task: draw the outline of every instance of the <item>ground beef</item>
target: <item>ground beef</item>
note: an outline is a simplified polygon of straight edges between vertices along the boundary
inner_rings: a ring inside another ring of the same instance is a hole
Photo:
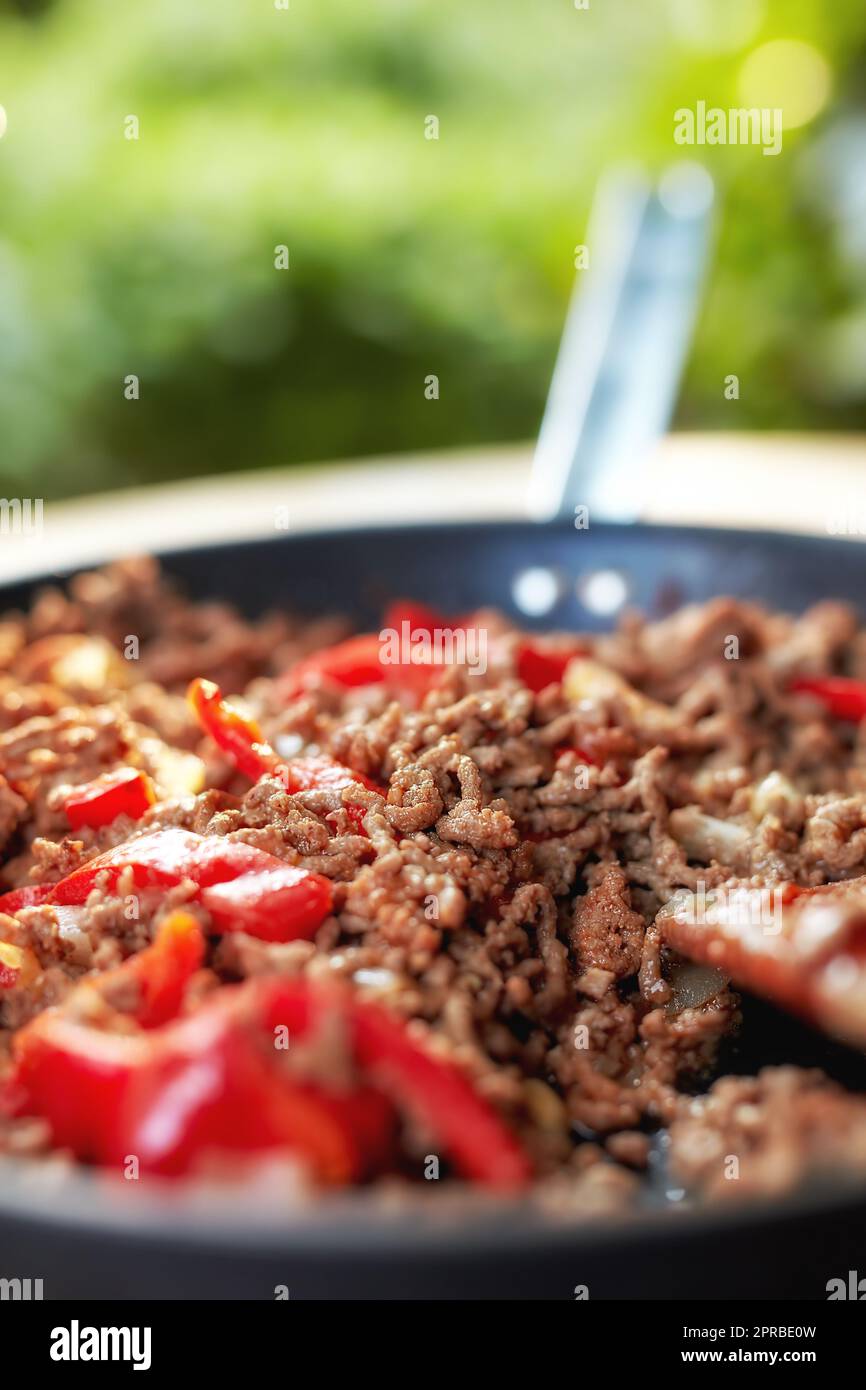
[[[816,1070],[803,1071],[793,1067],[766,1068],[753,1078],[726,1077],[715,1082],[708,1094],[683,1102],[670,1130],[670,1167],[676,1178],[712,1198],[780,1194],[813,1175],[835,1176],[842,1169],[861,1172],[866,1164],[866,1099],[851,1097]]]
[[[670,1171],[695,1196],[777,1190],[828,1164],[866,1171],[866,1102],[794,1067],[717,1081],[704,1096],[722,1043],[740,1024],[739,999],[722,976],[699,988],[665,940],[661,910],[677,892],[791,883],[807,890],[866,874],[866,737],[786,688],[791,673],[866,675],[866,638],[844,605],[820,605],[796,619],[728,598],[689,607],[658,624],[629,613],[614,634],[578,639],[589,663],[579,693],[567,680],[534,693],[516,676],[519,636],[499,614],[477,614],[491,645],[484,682],[458,666],[417,704],[380,686],[344,688],[327,679],[289,695],[281,678],[300,658],[344,636],[341,619],[303,623],[282,612],[250,623],[225,604],[187,602],[150,561],[133,559],[40,593],[29,612],[0,620],[0,850],[5,888],[53,883],[135,834],[171,827],[249,844],[331,880],[333,907],[312,941],[272,943],[239,933],[210,937],[201,991],[265,974],[339,979],[408,1020],[417,1019],[503,1117],[533,1159],[542,1198],[585,1213],[634,1200],[658,1134],[669,1128]],[[34,952],[40,973],[25,986],[0,989],[0,1080],[16,1030],[86,980],[97,980],[145,947],[169,911],[194,899],[193,886],[137,892],[131,880],[97,888],[76,916],[37,904],[0,917],[0,940]],[[277,775],[249,784],[199,731],[182,696],[194,676],[213,678],[242,700],[282,757],[328,755],[359,774],[351,785],[289,793]],[[152,774],[158,799],[138,824],[123,816],[104,828],[70,833],[63,803],[69,788],[128,764]],[[0,1148],[46,1151],[45,1127],[0,1117]],[[306,1059],[314,1072],[341,1070],[339,1038]],[[423,1136],[406,1126],[405,1153],[423,1152]],[[738,1182],[723,1170],[729,1155],[739,1158]]]

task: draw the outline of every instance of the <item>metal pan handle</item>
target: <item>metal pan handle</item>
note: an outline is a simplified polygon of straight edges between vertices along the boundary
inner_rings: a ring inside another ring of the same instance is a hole
[[[541,521],[574,515],[576,506],[585,505],[597,520],[637,521],[643,507],[647,482],[645,464],[652,445],[667,427],[674,407],[698,302],[708,246],[714,190],[710,177],[700,164],[683,162],[669,168],[654,191],[645,177],[617,173],[603,181],[594,204],[588,233],[589,267],[580,273],[570,304],[533,463],[528,499],[530,514]]]

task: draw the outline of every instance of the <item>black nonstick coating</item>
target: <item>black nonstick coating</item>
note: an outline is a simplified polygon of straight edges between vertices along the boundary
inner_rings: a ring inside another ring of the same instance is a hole
[[[173,1192],[166,1198],[110,1194],[87,1178],[76,1177],[56,1186],[0,1169],[0,1277],[43,1278],[46,1297],[270,1298],[284,1285],[292,1298],[537,1297],[571,1299],[577,1285],[587,1285],[591,1298],[826,1298],[826,1283],[866,1261],[866,1187],[816,1188],[779,1203],[701,1212],[649,1206],[635,1217],[587,1225],[520,1206],[491,1209],[482,1199],[456,1216],[427,1196],[420,1209],[384,1212],[364,1195],[316,1206],[307,1213],[197,1205]],[[195,598],[229,598],[250,615],[278,605],[303,613],[345,612],[360,626],[375,624],[389,596],[415,597],[455,613],[488,603],[502,608],[526,626],[592,629],[611,622],[582,608],[577,583],[596,571],[614,570],[626,581],[628,602],[657,617],[686,602],[728,593],[795,612],[822,598],[839,597],[860,605],[866,563],[859,543],[773,534],[636,526],[502,523],[391,528],[310,534],[192,550],[164,557],[166,567]],[[866,1058],[824,1040],[766,1005],[747,999],[743,1031],[724,1057],[724,1069],[746,1073],[779,1061],[822,1066],[845,1083],[866,1090]],[[553,570],[561,598],[545,616],[531,620],[514,604],[513,581],[531,567]],[[0,590],[0,607],[23,607],[41,580]]]

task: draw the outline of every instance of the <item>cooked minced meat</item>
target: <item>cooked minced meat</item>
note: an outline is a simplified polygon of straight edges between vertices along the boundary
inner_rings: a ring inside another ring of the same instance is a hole
[[[223,1000],[252,1000],[255,982],[299,982],[313,993],[341,981],[340,1004],[289,1048],[279,1063],[284,1090],[339,1106],[365,1095],[365,1161],[347,1177],[323,1139],[315,1161],[331,1181],[423,1180],[441,1158],[443,1176],[485,1177],[425,1093],[424,1064],[464,1087],[503,1138],[501,1160],[512,1177],[521,1162],[540,1190],[569,1194],[578,1211],[633,1199],[642,1173],[666,1149],[673,1177],[695,1194],[730,1194],[733,1154],[743,1190],[776,1192],[829,1165],[866,1172],[866,1102],[815,1074],[790,1067],[712,1082],[721,1042],[741,1026],[736,962],[700,949],[689,964],[670,943],[671,901],[740,889],[797,896],[838,883],[857,900],[866,858],[866,726],[835,716],[818,697],[791,688],[795,677],[866,679],[866,636],[846,606],[823,603],[796,619],[728,598],[688,608],[657,624],[630,614],[615,633],[529,639],[491,612],[460,621],[483,628],[489,644],[486,675],[452,663],[426,681],[347,678],[325,659],[349,630],[340,620],[301,622],[281,612],[248,623],[226,604],[186,602],[149,561],[135,559],[40,593],[28,614],[8,614],[0,625],[0,844],[5,892],[39,889],[0,900],[0,1148],[34,1157],[63,1147],[81,1160],[110,1163],[110,1143],[61,1124],[27,1069],[44,1020],[159,1047],[162,1036],[197,1014],[215,1018]],[[137,844],[171,829],[177,845],[217,840],[230,852],[319,887],[323,912],[308,930],[243,929],[253,918],[226,923],[224,901],[191,873],[160,882],[136,878]],[[178,913],[203,943],[196,969],[170,1014],[144,1019],[137,960]],[[252,772],[203,731],[183,694],[195,678],[217,682],[244,719],[256,719],[274,761]],[[372,1006],[423,1059],[414,1098],[383,1061],[364,1060],[352,1010]],[[74,792],[130,768],[149,798],[73,824]],[[82,899],[60,888],[98,856],[127,847],[122,870],[94,874]],[[821,1026],[852,1040],[850,996],[838,1031],[825,1007]],[[200,1149],[234,1147],[215,1123]],[[284,1145],[304,1163],[307,1142],[295,1134]],[[320,775],[322,766],[349,768],[348,780]],[[761,957],[745,981],[761,993]],[[299,778],[303,760],[319,760],[315,777]],[[175,1154],[161,1171],[193,1171]],[[794,988],[777,1001],[797,1008]]]

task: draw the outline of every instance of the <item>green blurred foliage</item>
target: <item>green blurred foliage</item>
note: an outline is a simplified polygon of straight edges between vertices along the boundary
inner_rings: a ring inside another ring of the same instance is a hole
[[[0,7],[0,99],[9,117],[0,160],[0,488],[54,497],[136,482],[326,457],[526,437],[537,427],[594,185],[607,165],[629,159],[660,169],[674,156],[673,111],[696,102],[735,106],[743,61],[760,43],[793,36],[815,44],[833,69],[833,98],[816,120],[785,135],[784,153],[772,160],[751,146],[699,150],[721,186],[722,210],[715,259],[681,402],[679,422],[692,427],[852,427],[866,420],[866,378],[844,366],[866,323],[866,273],[858,256],[846,253],[831,194],[815,195],[815,155],[836,120],[856,111],[866,60],[866,6],[858,0],[598,0],[582,12],[569,0],[297,0],[284,12],[269,0],[8,1]],[[740,401],[724,401],[723,377],[733,371],[742,378]],[[140,376],[141,400],[124,400],[123,379]],[[423,398],[428,373],[441,377],[440,401]],[[274,247],[290,247],[290,270],[274,269]],[[428,114],[440,118],[439,141],[423,138]],[[123,138],[128,114],[140,120],[140,139]]]

